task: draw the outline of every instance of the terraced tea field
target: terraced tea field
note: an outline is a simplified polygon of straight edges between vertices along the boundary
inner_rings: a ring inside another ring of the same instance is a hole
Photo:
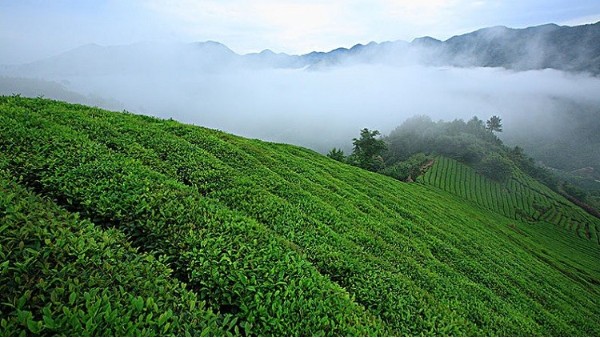
[[[489,179],[477,173],[474,169],[455,160],[444,157],[437,157],[433,165],[418,181],[444,190],[473,202],[487,209],[514,219],[526,222],[545,222],[565,228],[581,237],[600,244],[600,220],[589,214],[560,195],[519,171],[507,182],[501,183]]]
[[[277,335],[281,336],[330,335],[495,335],[598,336],[600,312],[600,245],[559,227],[551,228],[511,214],[511,206],[526,206],[530,202],[499,203],[484,193],[473,194],[450,178],[434,181],[447,182],[475,199],[472,201],[424,184],[409,184],[334,161],[305,148],[246,139],[218,131],[152,118],[41,99],[0,96],[0,335]],[[506,210],[505,215],[489,210]]]

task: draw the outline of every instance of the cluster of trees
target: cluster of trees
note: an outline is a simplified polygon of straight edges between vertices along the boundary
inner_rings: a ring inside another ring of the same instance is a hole
[[[502,130],[501,118],[494,116],[485,123],[481,119],[474,117],[467,122],[459,119],[449,122],[440,121],[435,122],[426,116],[417,116],[407,120],[388,135],[385,139],[388,146],[386,157],[387,164],[405,160],[414,154],[420,152],[438,154],[450,157],[469,164],[479,163],[488,153],[499,151],[502,145],[501,141],[494,133]]]
[[[503,131],[502,120],[499,116],[492,116],[485,122],[476,116],[467,121],[457,119],[449,122],[441,121],[434,122],[429,116],[416,116],[409,119],[386,136],[381,135],[377,130],[362,129],[359,137],[353,139],[353,150],[349,157],[345,155],[342,149],[333,148],[328,154],[330,158],[405,181],[411,181],[421,174],[427,162],[437,155],[442,155],[459,161],[472,167],[481,174],[498,182],[508,181],[512,177],[515,167],[559,193],[595,207],[600,206],[600,197],[582,189],[571,182],[565,183],[553,171],[540,166],[519,147],[509,148],[495,134]]]
[[[467,122],[460,120],[456,120],[449,122],[435,122],[426,116],[416,116],[406,121],[387,136],[383,136],[376,130],[362,129],[359,138],[353,138],[353,153],[346,157],[341,149],[333,148],[327,156],[368,170],[382,173],[403,180],[413,178],[418,175],[424,163],[431,159],[430,155],[444,155],[474,166],[484,175],[498,181],[508,180],[512,173],[512,164],[506,153],[501,141],[494,133],[503,131],[501,117],[493,116],[485,122],[475,116]]]
[[[327,154],[330,158],[372,171],[378,171],[384,168],[384,163],[382,155],[387,148],[385,141],[380,137],[380,133],[377,129],[372,131],[367,128],[361,130],[359,138],[353,138],[353,151],[351,155],[346,157],[342,149],[334,148]]]

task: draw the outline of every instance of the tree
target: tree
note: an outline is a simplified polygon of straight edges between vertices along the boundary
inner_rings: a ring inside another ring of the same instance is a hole
[[[371,131],[367,128],[361,129],[360,138],[353,138],[353,149],[352,160],[354,164],[364,169],[373,171],[377,171],[383,168],[383,159],[381,155],[386,149],[387,147],[384,140],[375,138],[381,133],[376,130]]]
[[[490,119],[486,121],[486,128],[491,132],[502,132],[502,127],[501,118],[495,115],[490,118]]]
[[[492,153],[483,159],[477,166],[478,171],[483,175],[493,180],[500,182],[505,182],[512,176],[513,172],[512,163],[507,159],[496,153]]]
[[[335,148],[331,149],[327,155],[328,157],[341,162],[345,162],[345,157],[344,153],[342,149],[338,149],[334,147]]]
[[[485,126],[483,121],[478,118],[477,116],[473,116],[467,123],[468,130],[472,132],[470,133],[475,133],[475,135],[478,131],[482,131],[485,130]]]

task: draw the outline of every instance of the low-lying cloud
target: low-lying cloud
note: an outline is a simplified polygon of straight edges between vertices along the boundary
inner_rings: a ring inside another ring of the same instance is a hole
[[[231,64],[188,72],[184,68],[171,65],[168,72],[152,67],[145,68],[141,59],[137,67],[146,71],[122,71],[83,75],[46,74],[43,79],[60,82],[65,89],[90,97],[109,99],[111,109],[121,109],[219,129],[247,137],[297,144],[323,152],[333,147],[350,148],[352,138],[357,136],[361,128],[377,129],[386,134],[412,115],[425,114],[436,120],[468,119],[476,115],[486,120],[491,115],[502,116],[506,132],[536,127],[545,128],[552,124],[547,117],[567,113],[565,109],[573,104],[600,108],[600,78],[548,69],[518,72],[497,68],[473,68],[431,67],[406,64],[402,66],[346,62],[342,65],[317,68],[281,69],[266,67],[249,67]],[[41,95],[56,96],[40,90]],[[3,88],[4,93],[11,94],[10,89]]]

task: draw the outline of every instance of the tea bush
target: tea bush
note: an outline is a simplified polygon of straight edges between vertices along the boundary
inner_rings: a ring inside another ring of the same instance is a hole
[[[51,304],[49,318],[56,321],[53,310],[82,322],[38,334],[83,334],[89,320],[90,334],[183,335],[506,335],[599,335],[598,310],[600,247],[593,237],[599,223],[579,213],[579,209],[557,198],[545,187],[518,171],[506,185],[487,180],[455,162],[439,157],[423,178],[425,184],[408,184],[335,161],[304,148],[245,139],[217,131],[176,122],[41,99],[0,97],[0,162],[9,187],[1,191],[3,199],[17,189],[43,202],[28,207],[31,232],[42,231],[47,219],[73,219],[73,228],[89,229],[71,237],[78,248],[67,263],[79,264],[71,277],[67,274],[51,275],[75,295],[72,302],[66,291]],[[26,325],[43,325],[47,299],[28,296],[20,301],[26,312],[1,307],[5,334],[35,334]],[[7,284],[1,303],[19,305],[19,295],[36,292],[37,270],[10,276],[27,276],[28,284]],[[97,309],[109,309],[111,314],[118,309],[118,329],[93,315]],[[578,220],[577,226],[589,229],[590,239],[577,237],[564,219]],[[2,230],[3,251],[20,245]],[[122,257],[116,270],[102,270],[109,257]],[[30,262],[31,253],[20,253],[7,264]],[[47,244],[47,256],[65,255],[61,248]],[[55,214],[36,214],[48,205],[57,210]],[[123,244],[106,245],[99,238]]]

